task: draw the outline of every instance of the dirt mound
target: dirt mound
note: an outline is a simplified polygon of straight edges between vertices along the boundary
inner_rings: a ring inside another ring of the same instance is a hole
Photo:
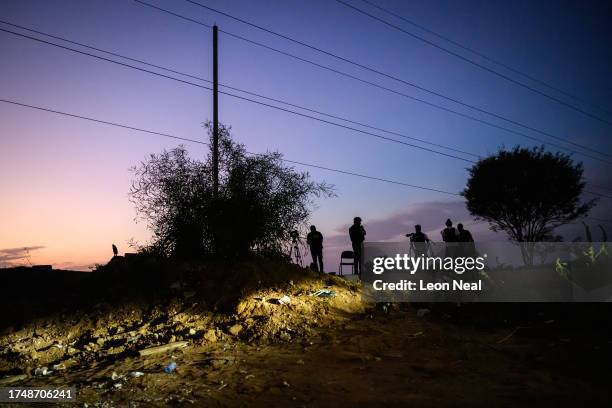
[[[55,313],[34,319],[17,329],[10,327],[0,336],[0,381],[10,381],[32,376],[37,368],[47,367],[48,371],[67,372],[97,365],[107,365],[119,360],[135,357],[152,348],[168,345],[202,346],[220,341],[258,344],[294,341],[306,342],[316,328],[334,325],[364,311],[359,284],[334,276],[324,275],[286,263],[260,260],[236,265],[208,264],[184,264],[176,267],[173,275],[176,280],[160,279],[167,287],[145,296],[140,292],[135,300],[121,301],[117,299],[130,299],[130,292],[122,289],[114,293],[112,303],[99,298],[95,304],[80,305],[81,309],[71,312]],[[115,261],[110,270],[100,270],[100,281],[112,282],[116,280],[118,271],[125,275],[126,267]],[[125,289],[128,276],[118,286]]]

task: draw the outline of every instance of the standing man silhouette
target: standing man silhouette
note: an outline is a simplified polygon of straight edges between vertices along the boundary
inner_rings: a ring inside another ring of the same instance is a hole
[[[451,225],[453,225],[451,220],[447,219],[445,223],[446,228],[441,231],[442,238],[445,243],[445,257],[456,257],[458,236],[456,229]]]
[[[311,224],[310,231],[311,231],[307,236],[307,244],[309,245],[311,254],[313,261],[314,266],[316,271],[324,272],[323,265],[323,257],[322,253],[323,247],[323,235],[318,231],[317,231],[315,226]]]
[[[118,256],[118,249],[116,245],[114,244],[112,244],[113,255],[114,257]]]
[[[355,217],[353,225],[349,229],[349,234],[351,241],[354,254],[354,259],[355,273],[360,276],[361,270],[362,248],[365,238],[366,232],[364,228],[361,223],[362,221],[360,217]]]
[[[465,229],[462,223],[457,224],[458,234],[458,240],[460,248],[460,251],[463,256],[469,256],[473,257],[476,256],[476,250],[474,242],[472,235],[469,231]]]

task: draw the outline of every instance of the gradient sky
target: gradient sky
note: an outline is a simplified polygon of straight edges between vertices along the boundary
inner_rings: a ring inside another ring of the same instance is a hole
[[[113,241],[124,252],[130,237],[144,243],[149,236],[143,224],[134,222],[135,211],[127,198],[131,176],[128,169],[150,154],[178,146],[176,141],[0,103],[0,260],[10,261],[25,247],[31,247],[32,262],[77,269],[108,260]],[[611,127],[512,84],[357,13],[332,0],[302,1],[200,1],[210,6],[469,103],[609,154],[612,150]],[[372,0],[381,5],[468,46],[612,111],[612,50],[611,7],[609,2],[458,1],[414,1]],[[31,104],[191,138],[207,140],[200,123],[212,117],[210,92],[0,32],[0,98]],[[503,146],[534,145],[530,140],[481,125],[288,58],[220,34],[220,82],[485,156]],[[291,159],[457,192],[465,185],[468,163],[383,141],[221,95],[220,120],[233,128],[233,136],[251,151],[279,150]],[[1,0],[0,19],[196,75],[211,79],[211,31],[128,0],[92,1]],[[313,178],[335,184],[339,197],[320,201],[312,220],[326,236],[328,269],[334,270],[339,250],[350,246],[345,232],[354,216],[361,215],[371,240],[390,240],[410,230],[417,221],[436,239],[446,217],[471,223],[460,198],[310,169]],[[506,126],[508,125],[257,30],[181,0],[149,0],[154,4],[335,68],[394,89]],[[610,166],[577,155],[576,160],[584,160],[586,179],[612,189]],[[377,11],[358,0],[349,1],[456,51],[462,50]],[[609,219],[610,200],[604,200],[592,215]],[[207,146],[186,144],[193,157],[205,157]],[[480,239],[495,239],[480,223],[472,228]],[[612,120],[612,115],[581,104],[586,109]]]

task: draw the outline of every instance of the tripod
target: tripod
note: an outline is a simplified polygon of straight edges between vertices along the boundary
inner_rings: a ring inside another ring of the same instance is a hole
[[[292,247],[291,247],[289,255],[291,259],[295,258],[295,263],[303,267],[303,263],[298,241],[297,238],[293,238],[292,241]]]

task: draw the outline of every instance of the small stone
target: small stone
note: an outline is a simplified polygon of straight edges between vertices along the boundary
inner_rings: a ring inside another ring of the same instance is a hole
[[[193,336],[194,335],[196,334],[196,330],[192,328],[190,328],[189,331],[189,335]]]
[[[234,336],[238,336],[239,334],[243,329],[242,325],[238,324],[236,324],[232,326],[228,330],[230,334]]]
[[[214,343],[217,341],[217,337],[216,332],[214,329],[210,329],[204,334],[203,339],[206,342],[210,343]]]

